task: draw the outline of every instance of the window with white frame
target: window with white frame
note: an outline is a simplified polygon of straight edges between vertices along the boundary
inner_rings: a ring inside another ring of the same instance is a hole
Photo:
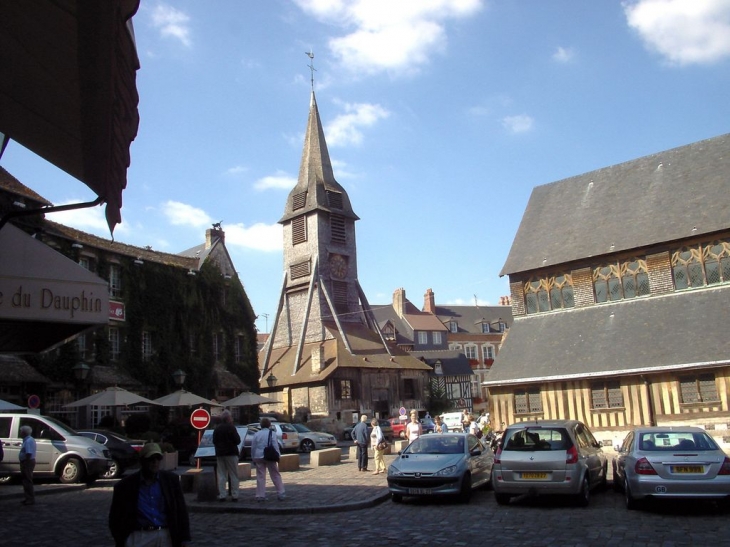
[[[419,331],[418,334],[418,341],[419,345],[426,345],[428,342],[428,333],[424,331]]]
[[[441,334],[443,334],[439,331],[433,331],[432,334],[433,340],[433,344],[436,345],[440,345],[442,342],[442,338]]]
[[[214,333],[213,338],[213,348],[214,360],[217,361],[221,358],[223,349],[223,333]]]
[[[449,324],[449,329],[451,333],[458,333],[458,323],[455,321],[450,321]]]
[[[490,324],[486,322],[482,322],[484,323],[481,323],[481,332],[484,333],[490,333],[491,331]]]
[[[122,296],[122,289],[121,270],[119,264],[109,264],[109,292],[110,296],[114,297],[118,297]]]
[[[142,357],[143,361],[148,361],[151,359],[153,351],[152,346],[152,339],[150,331],[142,331]]]
[[[478,358],[477,355],[477,347],[473,345],[468,345],[464,347],[466,357],[471,360],[475,360]]]
[[[495,350],[494,346],[490,345],[487,345],[483,346],[483,351],[484,359],[492,359],[492,361],[495,357]]]
[[[109,327],[109,343],[110,359],[114,361],[118,360],[120,356],[120,333],[118,328],[114,327]]]
[[[235,337],[234,352],[234,362],[236,363],[240,363],[241,361],[241,349],[243,342],[243,337],[239,335]]]

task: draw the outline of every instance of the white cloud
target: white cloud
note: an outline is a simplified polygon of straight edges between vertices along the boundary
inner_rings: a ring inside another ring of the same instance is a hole
[[[447,44],[447,35],[444,25],[447,20],[464,18],[474,15],[482,8],[484,0],[369,0],[295,0],[301,9],[319,20],[339,27],[346,34],[329,40],[329,47],[343,66],[354,73],[371,74],[386,71],[393,73],[413,73],[428,62],[430,57],[444,52]]]
[[[552,58],[554,61],[562,63],[567,63],[573,60],[575,53],[572,48],[565,48],[559,45],[554,53],[553,52]]]
[[[240,166],[235,166],[228,169],[225,172],[226,175],[237,175],[248,171],[248,167],[242,166],[238,165]]]
[[[103,204],[92,208],[84,208],[52,213],[46,213],[48,220],[105,238],[112,238],[105,216],[105,211],[106,205]],[[122,210],[122,216],[123,222],[115,227],[114,236],[116,239],[120,235],[129,234],[128,226],[124,224],[124,210]],[[62,203],[56,203],[57,206],[78,203],[82,200],[70,200]]]
[[[476,106],[470,107],[467,111],[469,115],[476,117],[481,117],[489,115],[491,113],[491,109],[485,106]]]
[[[171,224],[175,225],[190,226],[197,228],[210,225],[214,220],[204,211],[187,204],[175,201],[169,200],[162,205],[162,212],[167,217]]]
[[[709,64],[730,57],[730,0],[641,0],[622,3],[629,26],[636,30],[648,48],[657,52],[668,60],[671,64],[681,65],[696,64]]]
[[[344,146],[350,144],[358,145],[362,143],[363,136],[360,130],[363,127],[370,127],[380,120],[389,117],[390,112],[378,104],[358,103],[356,104],[345,104],[345,114],[340,115],[327,125],[325,132],[327,136],[327,142],[330,147]]]
[[[225,226],[226,241],[226,245],[239,247],[268,252],[282,251],[283,247],[283,234],[282,227],[279,223],[271,224],[257,223],[249,227],[239,223]]]
[[[193,46],[190,37],[190,30],[188,26],[190,18],[187,14],[173,7],[161,3],[154,7],[151,17],[153,26],[158,29],[163,37],[172,37],[178,39],[184,46],[189,47]]]
[[[535,121],[530,116],[524,114],[520,115],[512,116],[507,116],[502,119],[502,126],[512,133],[522,133],[530,131],[533,127]]]
[[[275,175],[266,176],[258,180],[254,184],[254,189],[262,191],[269,189],[282,189],[291,190],[296,184],[297,178],[293,177],[282,171],[277,171]]]

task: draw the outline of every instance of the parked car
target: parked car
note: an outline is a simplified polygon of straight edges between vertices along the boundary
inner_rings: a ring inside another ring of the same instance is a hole
[[[395,434],[393,428],[391,424],[391,420],[387,419],[378,419],[378,423],[384,436],[388,441],[392,441]],[[343,436],[344,440],[352,440],[352,432],[354,425],[346,427],[343,431]],[[372,427],[368,421],[367,429],[368,438],[372,431]]]
[[[432,496],[453,495],[465,502],[469,501],[473,489],[489,484],[494,460],[494,453],[474,435],[459,433],[447,433],[442,435],[430,435],[420,436],[401,452],[388,468],[387,479],[392,501],[396,503],[402,501],[403,496]]]
[[[136,467],[139,463],[139,453],[145,442],[144,440],[132,440],[120,434],[108,430],[94,429],[79,431],[79,434],[103,445],[109,450],[113,463],[100,477],[107,479],[120,477],[125,470]]]
[[[303,424],[301,423],[292,423],[291,425],[296,429],[299,436],[299,449],[303,452],[308,452],[325,448],[337,447],[337,441],[335,437],[329,433],[313,431]]]
[[[405,439],[405,429],[407,424],[411,420],[405,419],[401,419],[397,417],[388,419],[392,432],[393,438],[398,437],[396,438]]]
[[[637,427],[628,433],[612,463],[615,489],[623,491],[627,508],[636,509],[648,498],[663,499],[685,498],[690,499],[714,499],[725,505],[730,501],[730,458],[703,429],[695,427]]]
[[[201,464],[215,462],[215,447],[213,443],[213,437],[214,429],[208,429],[203,432],[200,443],[195,452],[191,455],[189,464],[196,467],[198,458]],[[239,461],[243,460],[245,452],[244,447],[245,441],[248,436],[253,434],[247,426],[235,426],[240,438],[240,442],[238,446],[239,456]],[[250,453],[250,437],[249,439],[249,455]]]
[[[430,418],[422,418],[418,420],[421,424],[423,433],[426,434],[435,432],[435,422]]]
[[[271,426],[274,430],[282,453],[288,451],[297,451],[299,448],[299,436],[297,431],[292,424],[284,422],[271,421]],[[260,430],[260,423],[247,424],[251,435],[247,436],[243,449],[247,455],[250,459],[251,447],[251,440],[254,433]]]
[[[507,504],[512,496],[527,494],[569,494],[574,496],[579,505],[585,506],[589,503],[591,490],[599,486],[605,486],[607,481],[607,457],[587,426],[581,422],[573,420],[561,420],[547,421],[538,420],[511,424],[505,431],[496,453],[492,481],[496,499],[499,504]]]
[[[63,483],[93,482],[106,472],[112,464],[111,453],[106,447],[88,438],[82,436],[65,424],[48,416],[9,413],[0,415],[0,440],[3,445],[4,457],[0,465],[0,476],[20,477],[19,454],[21,443],[20,428],[25,425],[32,427],[32,435],[36,441],[36,465],[33,473],[34,477],[56,477]]]

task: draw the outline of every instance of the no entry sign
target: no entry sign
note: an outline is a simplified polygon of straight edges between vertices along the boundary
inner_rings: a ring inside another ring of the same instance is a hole
[[[203,408],[199,408],[192,412],[190,420],[193,427],[200,430],[205,429],[209,425],[211,417],[209,412]]]

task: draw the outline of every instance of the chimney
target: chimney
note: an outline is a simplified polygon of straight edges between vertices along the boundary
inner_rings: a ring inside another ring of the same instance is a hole
[[[422,311],[435,315],[436,314],[435,307],[435,296],[431,288],[429,288],[424,295],[424,306]]]
[[[216,240],[220,240],[223,244],[225,239],[225,234],[223,230],[219,227],[215,226],[211,229],[206,230],[206,237],[205,248],[208,249],[212,247]]]
[[[501,296],[500,299],[499,305],[504,306],[511,306],[511,300],[510,296]]]
[[[405,310],[406,296],[404,288],[399,288],[394,291],[393,298],[393,307],[396,313],[399,317],[403,317]]]
[[[321,372],[325,361],[324,356],[324,350],[323,346],[319,345],[317,347],[313,348],[311,353],[312,373],[317,374]]]

